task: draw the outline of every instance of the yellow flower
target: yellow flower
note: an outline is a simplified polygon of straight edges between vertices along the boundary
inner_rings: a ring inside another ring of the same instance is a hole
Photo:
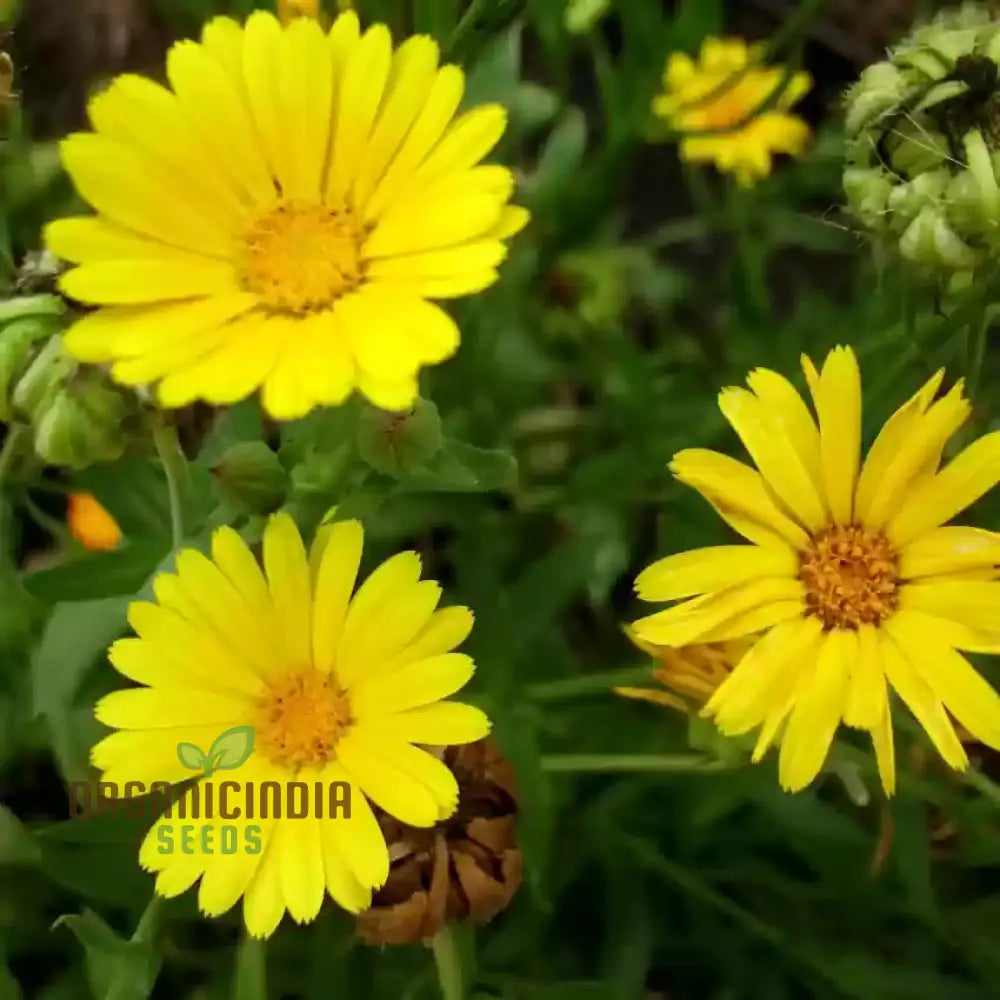
[[[653,111],[679,133],[715,133],[691,135],[681,139],[680,156],[688,162],[714,162],[718,170],[735,174],[740,184],[748,186],[770,174],[773,153],[801,154],[810,135],[805,121],[787,111],[809,91],[812,81],[806,72],[793,73],[770,110],[753,114],[772,94],[777,94],[782,85],[784,69],[755,65],[761,54],[761,46],[749,46],[740,39],[707,38],[703,44],[698,63],[682,52],[670,55],[663,80],[666,91],[654,99]]]
[[[233,403],[262,387],[263,405],[275,419],[295,419],[317,405],[337,405],[357,388],[379,407],[403,410],[415,400],[420,366],[442,362],[458,349],[459,330],[445,311],[428,300],[462,296],[491,286],[506,252],[504,241],[528,221],[524,209],[507,205],[515,184],[509,169],[480,163],[504,133],[506,113],[499,105],[480,106],[456,116],[465,84],[460,68],[438,65],[438,45],[428,36],[411,37],[394,52],[387,27],[377,24],[361,35],[356,13],[339,15],[328,34],[311,18],[296,18],[284,28],[271,13],[258,11],[244,25],[223,17],[208,22],[198,42],[180,41],[169,52],[166,71],[173,91],[133,74],[119,77],[89,105],[95,132],[72,135],[60,146],[63,162],[79,191],[100,214],[55,221],[45,231],[49,250],[78,266],[61,277],[61,289],[74,300],[103,307],[80,320],[67,334],[66,349],[81,360],[113,364],[112,377],[126,385],[157,384],[162,406],[179,407],[199,398],[217,404]]]
[[[789,381],[773,371],[758,368],[748,377],[749,388],[726,388],[719,405],[760,471],[716,452],[693,448],[678,453],[670,466],[676,478],[700,491],[728,524],[753,544],[716,546],[672,555],[645,569],[635,583],[642,600],[681,602],[633,623],[642,642],[678,647],[763,633],[702,710],[728,736],[760,729],[754,759],[759,760],[782,732],[779,767],[781,785],[792,792],[808,785],[820,770],[840,722],[871,734],[885,791],[894,792],[895,767],[888,684],[907,705],[949,766],[964,770],[968,762],[950,717],[989,747],[1000,748],[1000,697],[960,652],[1000,653],[999,535],[973,527],[941,526],[991,489],[1000,478],[1000,431],[979,438],[942,466],[943,449],[972,410],[960,383],[936,400],[944,373],[939,372],[887,421],[861,463],[861,377],[851,348],[836,348],[818,372],[808,357],[801,359],[819,423]]]
[[[108,511],[91,494],[76,492],[68,496],[67,521],[72,536],[86,548],[95,551],[114,549],[121,540],[121,532],[117,523]]]
[[[644,642],[628,627],[625,632],[637,646],[656,660],[658,665],[653,668],[652,675],[666,690],[632,687],[616,687],[612,690],[619,695],[677,709],[687,714],[701,707],[729,675],[750,644],[745,638],[727,642],[694,644],[678,649]]]
[[[281,513],[270,518],[263,540],[263,573],[244,541],[229,527],[215,532],[210,559],[194,549],[178,554],[175,574],[163,574],[155,580],[156,602],[133,603],[128,620],[139,636],[116,641],[109,656],[118,672],[145,686],[112,693],[97,703],[96,718],[114,729],[91,753],[103,779],[124,790],[126,782],[178,783],[193,776],[178,744],[206,748],[231,727],[252,727],[255,735],[251,757],[235,772],[229,810],[256,789],[257,814],[190,820],[164,815],[152,827],[139,852],[142,867],[157,872],[156,891],[167,898],[184,892],[200,878],[199,906],[208,916],[222,914],[243,897],[245,923],[252,936],[270,936],[287,910],[299,923],[315,919],[326,892],[351,913],[363,911],[389,874],[388,850],[368,800],[411,826],[430,827],[456,810],[458,790],[454,776],[440,760],[413,744],[444,746],[473,742],[488,734],[489,720],[475,707],[443,700],[465,685],[474,672],[471,658],[452,651],[468,636],[474,618],[466,607],[436,608],[442,589],[432,581],[418,582],[422,564],[414,551],[387,559],[354,593],[362,547],[362,528],[356,520],[322,525],[309,554],[291,517]],[[263,817],[260,802],[264,782],[275,782],[291,796],[293,782],[306,782],[304,816]],[[349,781],[350,817],[332,815],[312,793],[313,787]],[[193,800],[221,802],[224,783],[204,776],[182,796],[191,817]],[[196,826],[188,854],[176,848],[183,822]],[[218,853],[230,825],[230,853]],[[257,853],[241,849],[254,841]]]

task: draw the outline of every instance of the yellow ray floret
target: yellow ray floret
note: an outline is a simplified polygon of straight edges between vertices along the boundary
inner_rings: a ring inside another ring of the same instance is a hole
[[[300,417],[316,406],[342,403],[355,389],[386,409],[402,409],[414,402],[420,368],[447,360],[458,349],[459,331],[447,313],[431,301],[476,293],[493,283],[506,252],[505,241],[527,223],[526,211],[509,203],[515,185],[509,169],[481,164],[505,132],[506,112],[496,104],[459,111],[465,77],[457,66],[439,64],[439,47],[427,36],[411,37],[394,50],[387,27],[378,24],[363,32],[353,11],[340,15],[327,33],[310,17],[297,17],[284,24],[261,10],[244,23],[218,17],[205,26],[200,42],[178,42],[167,56],[168,88],[136,75],[120,76],[88,106],[93,132],[72,135],[61,144],[62,161],[79,192],[98,214],[55,221],[45,229],[48,249],[75,266],[60,278],[65,294],[96,309],[69,330],[66,348],[80,360],[110,364],[113,377],[126,385],[156,384],[160,405],[177,407],[199,399],[225,405],[261,390],[264,407],[278,420]]]
[[[455,811],[458,794],[456,779],[440,759],[420,747],[472,743],[489,733],[489,721],[479,709],[446,699],[466,684],[474,671],[472,659],[454,650],[472,630],[472,613],[463,607],[437,608],[442,589],[433,581],[420,581],[421,559],[411,551],[391,557],[358,586],[363,531],[356,520],[323,525],[308,552],[290,517],[273,515],[264,533],[262,568],[236,531],[222,527],[214,535],[210,557],[190,549],[179,554],[174,571],[155,580],[155,601],[132,604],[128,618],[137,635],[114,643],[109,658],[119,672],[142,686],[109,694],[96,705],[97,719],[116,731],[96,745],[91,756],[105,780],[123,790],[128,782],[175,784],[194,777],[190,758],[232,729],[253,734],[251,755],[240,766],[202,775],[184,794],[185,818],[178,818],[181,804],[155,822],[140,850],[141,866],[157,873],[156,890],[164,896],[178,895],[200,880],[199,906],[209,916],[225,912],[243,897],[245,923],[252,936],[270,936],[286,911],[299,923],[315,919],[326,893],[351,912],[364,910],[389,873],[388,850],[370,803],[410,825],[428,828]],[[297,781],[308,790],[297,813],[261,809],[267,783],[287,803]],[[330,811],[326,794],[316,799],[315,787],[348,789],[349,814]],[[230,801],[240,805],[237,815],[206,814],[204,802],[221,803],[225,784]],[[185,823],[190,828],[187,851],[178,847]]]
[[[786,81],[783,68],[761,66],[761,46],[751,46],[739,39],[707,38],[696,61],[683,52],[672,54],[663,75],[664,93],[654,98],[653,111],[681,135],[680,157],[690,162],[712,162],[721,171],[734,174],[741,185],[749,186],[770,174],[773,154],[801,154],[809,138],[809,128],[803,120],[788,111],[811,89],[811,78],[804,72],[793,73]]]
[[[787,790],[798,791],[817,777],[840,723],[869,732],[886,793],[895,791],[895,766],[889,693],[895,691],[951,766],[962,769],[968,763],[952,720],[988,746],[1000,749],[1000,698],[962,653],[1000,653],[1000,535],[981,529],[943,524],[994,487],[1000,478],[1000,432],[987,433],[942,465],[944,448],[971,413],[961,382],[938,398],[944,372],[939,372],[890,417],[861,461],[861,373],[852,349],[839,346],[818,370],[807,356],[801,360],[816,416],[788,381],[775,372],[757,370],[748,377],[748,389],[724,389],[720,407],[757,467],[697,448],[677,454],[671,466],[678,479],[696,488],[749,544],[721,546],[674,554],[642,571],[635,586],[643,600],[677,602],[632,624],[638,641],[672,648],[760,635],[711,695],[703,710],[728,735],[759,729],[756,760],[780,739],[779,779]]]

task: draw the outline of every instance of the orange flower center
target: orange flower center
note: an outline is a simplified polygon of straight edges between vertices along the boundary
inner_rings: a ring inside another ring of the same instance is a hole
[[[877,624],[894,610],[898,594],[899,580],[896,556],[887,540],[881,533],[856,525],[833,525],[816,534],[800,559],[800,577],[805,585],[806,602],[810,612],[821,620],[826,628],[856,629],[863,624]]]
[[[364,233],[353,212],[345,206],[334,207],[297,201],[283,201],[276,207],[254,220],[244,236],[241,276],[244,287],[260,296],[265,304],[276,310],[298,314],[327,307],[340,297],[357,287],[364,278],[360,252]]]
[[[264,755],[275,764],[292,769],[321,766],[334,758],[337,744],[353,721],[348,696],[329,676],[308,667],[291,671],[275,681],[260,703],[256,729],[257,746]]]

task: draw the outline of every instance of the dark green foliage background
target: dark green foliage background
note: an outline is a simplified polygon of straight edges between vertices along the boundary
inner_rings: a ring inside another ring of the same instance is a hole
[[[805,32],[826,5],[807,1],[783,36],[782,60],[805,60],[818,82],[804,109],[818,129],[809,153],[752,191],[736,191],[711,174],[681,168],[673,144],[653,144],[648,110],[666,54],[733,25],[719,0],[613,0],[600,26],[580,36],[565,30],[563,0],[481,3],[459,30],[459,0],[368,0],[359,4],[364,20],[388,20],[397,38],[415,29],[433,32],[469,70],[468,103],[496,100],[510,108],[511,126],[495,159],[517,168],[520,201],[534,212],[493,289],[454,305],[464,334],[459,356],[424,375],[423,394],[439,408],[445,445],[427,468],[395,477],[366,468],[357,451],[362,404],[315,415],[269,436],[253,403],[232,408],[193,451],[186,515],[191,544],[204,546],[210,524],[234,519],[251,539],[261,525],[219,505],[209,470],[230,443],[268,437],[291,477],[289,504],[307,533],[334,502],[366,521],[368,565],[413,545],[453,602],[475,608],[473,699],[488,710],[520,782],[526,881],[509,910],[483,931],[458,930],[468,1000],[792,1000],[987,1000],[1000,982],[1000,792],[988,778],[993,761],[965,780],[944,775],[897,704],[900,794],[883,805],[867,748],[846,735],[829,774],[794,798],[779,791],[773,762],[676,771],[677,758],[712,759],[720,748],[679,715],[612,697],[606,672],[642,673],[647,664],[619,630],[639,609],[630,589],[636,571],[655,557],[728,537],[705,502],[672,482],[665,465],[680,447],[737,448],[716,407],[717,390],[771,365],[802,383],[797,357],[850,342],[863,363],[867,435],[941,363],[953,378],[977,369],[976,346],[959,318],[936,311],[934,295],[872,262],[867,245],[839,209],[840,144],[835,101],[856,69],[829,57]],[[330,905],[305,929],[286,921],[266,947],[242,942],[238,909],[222,920],[200,920],[191,894],[147,911],[152,883],[135,865],[142,824],[124,820],[67,821],[66,781],[88,777],[87,750],[101,733],[91,714],[95,697],[119,685],[102,652],[124,629],[124,607],[172,557],[165,484],[154,456],[142,454],[68,478],[29,470],[8,486],[0,594],[0,1000],[233,1000],[359,998],[427,1000],[440,996],[432,954],[421,946],[381,951],[359,945],[346,918]],[[12,263],[37,245],[40,221],[74,206],[49,142],[33,142],[29,93],[23,117],[2,152],[5,252]],[[58,529],[61,491],[91,489],[119,518],[129,542],[115,555],[72,554],[55,568],[24,571],[24,557]],[[996,355],[988,349],[975,385],[973,433],[995,428]],[[195,34],[212,0],[157,0],[158,14],[176,34]],[[1000,529],[999,505],[987,499],[965,521]],[[929,838],[946,820],[958,833],[940,847]]]

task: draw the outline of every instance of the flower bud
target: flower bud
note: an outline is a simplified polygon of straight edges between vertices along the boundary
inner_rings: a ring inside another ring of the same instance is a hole
[[[211,470],[220,494],[225,500],[242,513],[265,515],[271,513],[281,507],[288,493],[289,476],[276,454],[261,441],[236,443],[226,452]]]
[[[34,443],[36,452],[47,464],[81,469],[98,462],[115,460],[124,453],[126,442],[121,426],[127,414],[124,398],[113,388],[89,377],[84,383],[60,387],[36,414]]]
[[[358,450],[363,460],[375,471],[392,476],[402,475],[422,467],[439,451],[442,441],[441,419],[433,402],[419,398],[411,411],[400,413],[393,413],[370,408],[363,410],[359,418],[357,433]]]
[[[847,165],[842,178],[849,211],[883,244],[895,247],[903,258],[920,266],[924,273],[946,275],[995,259],[1000,245],[1000,19],[984,7],[969,2],[918,27],[881,62],[865,70],[846,96]]]
[[[56,335],[51,337],[36,356],[15,386],[13,397],[13,406],[31,420],[38,419],[41,410],[52,402],[62,383],[75,369],[76,363],[62,352],[62,336]]]
[[[12,321],[0,328],[0,421],[9,422],[14,419],[12,392],[13,387],[29,366],[36,343],[51,333],[51,327],[46,323],[30,317]]]

